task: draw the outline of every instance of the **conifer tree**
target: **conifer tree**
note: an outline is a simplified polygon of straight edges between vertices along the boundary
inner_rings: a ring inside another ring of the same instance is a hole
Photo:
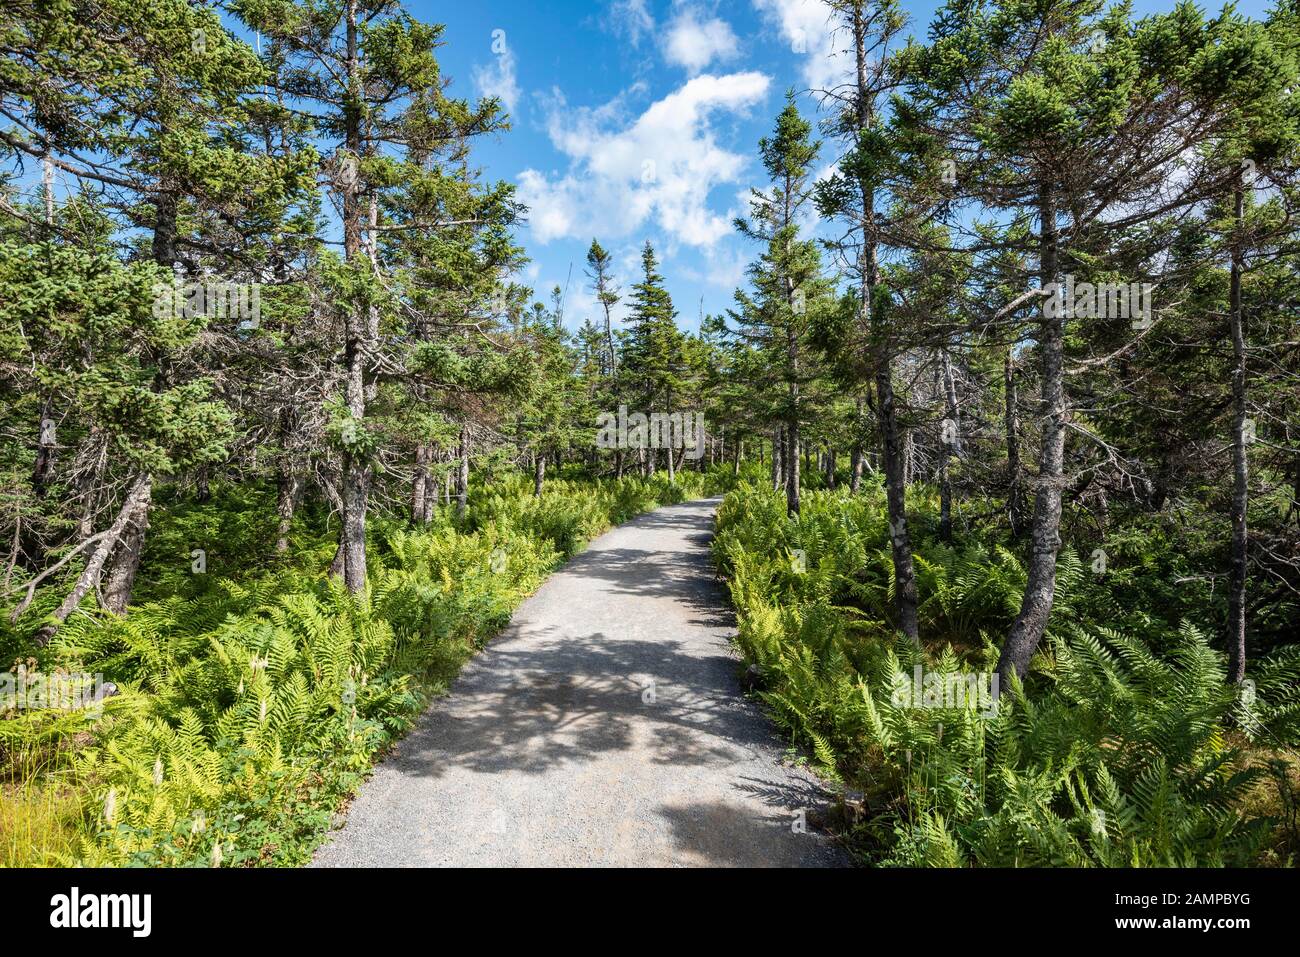
[[[805,392],[816,376],[809,359],[812,319],[825,306],[831,285],[822,275],[816,241],[800,238],[799,219],[813,203],[812,168],[820,147],[812,138],[812,125],[801,117],[791,94],[776,121],[773,134],[760,140],[759,153],[770,182],[768,189],[751,191],[750,216],[735,223],[741,234],[765,244],[760,258],[748,268],[753,294],[737,292],[738,309],[732,312],[742,336],[760,350],[774,371],[772,376],[782,394],[773,397],[775,418],[783,430],[784,450],[783,463],[788,512],[798,514],[800,503],[800,464],[802,427],[810,418],[814,397]]]

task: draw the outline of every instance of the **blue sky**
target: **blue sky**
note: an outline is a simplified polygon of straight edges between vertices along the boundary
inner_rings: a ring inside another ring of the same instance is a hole
[[[827,7],[818,0],[499,0],[454,4],[431,0],[408,0],[407,9],[419,19],[447,24],[441,60],[455,95],[497,94],[508,103],[513,130],[480,144],[476,159],[490,177],[515,182],[532,213],[518,235],[533,261],[522,278],[545,300],[554,285],[566,286],[566,326],[575,327],[595,308],[584,272],[586,250],[594,235],[615,255],[617,277],[625,290],[638,278],[640,245],[648,238],[656,248],[683,327],[695,328],[700,314],[724,310],[756,248],[733,232],[730,221],[745,210],[744,195],[763,178],[756,154],[757,139],[768,131],[787,91],[830,86],[847,61],[834,55],[827,29]],[[934,0],[906,1],[912,29],[922,35],[937,4]],[[1136,0],[1138,13],[1170,9],[1173,0]],[[1266,0],[1238,3],[1241,13],[1262,17]],[[835,145],[827,143],[818,170],[833,161]],[[816,101],[804,96],[800,104],[810,116]]]

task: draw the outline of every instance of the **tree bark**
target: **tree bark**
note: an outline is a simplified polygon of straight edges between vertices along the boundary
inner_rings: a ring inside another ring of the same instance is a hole
[[[61,604],[53,613],[54,623],[44,626],[36,636],[37,644],[44,645],[57,632],[58,628],[98,583],[110,554],[119,543],[128,524],[142,505],[146,507],[150,499],[152,484],[151,476],[145,474],[136,478],[131,485],[124,501],[107,533],[91,554],[85,567],[70,592]]]
[[[1020,537],[1025,529],[1024,500],[1019,449],[1019,438],[1020,424],[1018,412],[1018,394],[1015,375],[1014,345],[1008,345],[1004,361],[1004,414],[1007,455],[1007,505],[1009,522],[1013,536]]]
[[[1065,435],[1068,412],[1064,383],[1063,359],[1066,309],[1051,307],[1051,297],[1044,297],[1039,326],[1039,348],[1041,355],[1041,402],[1042,434],[1026,584],[1019,613],[1002,648],[997,669],[1004,686],[1009,685],[1012,674],[1023,677],[1047,627],[1054,600],[1057,555],[1061,544],[1060,531]],[[1057,281],[1058,257],[1055,197],[1051,183],[1042,183],[1039,194],[1040,244],[1040,282],[1044,290]]]
[[[1245,327],[1241,285],[1243,268],[1241,246],[1241,233],[1244,214],[1244,191],[1239,178],[1234,193],[1234,235],[1230,276],[1230,331],[1233,353],[1232,387],[1233,409],[1232,461],[1233,469],[1233,485],[1231,505],[1232,540],[1231,547],[1226,641],[1229,660],[1229,681],[1237,683],[1244,681],[1246,664],[1246,589],[1248,570],[1248,534],[1247,517],[1248,495],[1247,420],[1248,408]]]
[[[38,424],[38,447],[31,478],[34,495],[39,499],[44,497],[47,485],[53,466],[55,450],[55,438],[52,428],[47,429],[45,422],[50,421],[51,403],[47,397],[42,403],[40,420]]]
[[[895,592],[899,628],[909,640],[919,644],[918,599],[911,545],[906,516],[906,488],[902,443],[898,428],[890,362],[886,345],[882,345],[877,365],[877,388],[879,400],[879,419],[891,546],[895,575]]]
[[[463,517],[467,511],[469,472],[469,441],[468,426],[462,425],[459,437],[459,462],[457,476],[457,517]]]
[[[430,448],[423,442],[416,445],[412,490],[411,519],[413,523],[419,524],[424,521],[425,507],[425,500],[431,480],[429,472]]]
[[[941,435],[940,462],[941,515],[940,528],[940,539],[945,542],[952,542],[952,490],[950,468],[951,457],[961,455],[959,411],[951,359],[946,349],[941,349],[940,354],[940,366],[943,380],[945,404],[945,424]]]
[[[344,448],[342,491],[344,510],[342,530],[343,574],[346,587],[355,594],[366,586],[366,522],[370,469],[364,453]],[[364,426],[367,394],[366,367],[373,344],[370,333],[373,321],[369,310],[354,302],[345,305],[344,390],[350,424],[360,431]],[[347,72],[343,111],[344,142],[350,162],[359,162],[362,151],[361,129],[364,93],[360,73],[360,52],[356,0],[348,0],[345,11]],[[342,219],[345,259],[349,264],[358,265],[363,257],[362,240],[363,205],[357,175],[346,177],[342,191]]]
[[[546,456],[539,452],[534,455],[534,496],[539,498],[542,494],[546,465]]]
[[[785,476],[784,467],[782,459],[783,430],[778,426],[773,432],[773,448],[771,462],[771,482],[774,490],[782,488]]]
[[[784,460],[786,469],[785,480],[787,511],[788,515],[798,515],[800,508],[800,452],[800,439],[798,421],[793,418],[786,423],[786,440],[784,452]],[[792,389],[797,397],[797,384]]]
[[[858,267],[860,287],[860,320],[863,334],[876,337],[875,376],[879,402],[878,419],[885,479],[888,517],[895,578],[895,594],[899,628],[911,641],[919,643],[916,582],[906,515],[905,481],[893,386],[890,337],[884,328],[878,328],[873,312],[875,289],[879,280],[878,254],[874,223],[874,185],[863,176],[858,182],[862,208],[862,241],[859,252]],[[869,130],[874,120],[875,93],[870,86],[868,75],[867,25],[860,6],[855,5],[852,13],[857,94],[856,109],[857,128],[861,131]]]
[[[860,395],[855,400],[855,415],[853,425],[854,437],[851,449],[850,474],[850,491],[854,496],[859,492],[863,473],[864,461],[864,452],[863,443],[859,430],[862,418],[863,406],[863,401]]]
[[[278,521],[276,547],[276,552],[280,554],[287,553],[289,546],[289,537],[301,490],[301,481],[295,469],[290,466],[279,477],[277,496],[277,509]]]
[[[123,615],[129,604],[143,549],[145,534],[149,526],[150,495],[142,495],[122,534],[117,547],[113,554],[103,591],[104,608],[112,614]]]

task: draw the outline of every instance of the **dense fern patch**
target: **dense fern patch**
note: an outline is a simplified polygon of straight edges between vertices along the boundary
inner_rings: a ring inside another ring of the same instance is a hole
[[[31,642],[43,601],[4,636],[6,654],[31,654],[33,668],[102,674],[121,690],[101,707],[71,712],[14,710],[0,716],[0,746],[9,775],[0,785],[0,864],[292,865],[304,862],[380,752],[409,727],[429,697],[443,690],[465,660],[507,622],[513,609],[553,569],[595,534],[642,511],[702,493],[706,484],[726,479],[685,473],[672,485],[662,478],[594,482],[554,481],[538,499],[519,481],[504,481],[485,491],[462,518],[445,508],[430,526],[413,530],[398,522],[372,523],[369,587],[356,597],[319,571],[329,563],[331,536],[301,528],[294,560],[279,564],[263,549],[276,520],[269,504],[252,496],[242,511],[219,499],[212,509],[179,510],[165,518],[145,570],[148,599],[125,616],[83,615],[72,618],[49,647],[38,650]],[[196,543],[223,542],[216,555],[230,555],[229,574],[192,575],[188,553]]]
[[[918,700],[912,688],[921,673],[932,688],[968,687],[973,676],[991,681],[1000,638],[1018,609],[1026,576],[1011,544],[977,529],[953,546],[925,540],[916,549],[922,645],[897,638],[892,621],[892,582],[883,496],[876,488],[854,497],[830,491],[808,494],[799,517],[787,518],[783,500],[764,486],[743,485],[723,500],[714,552],[738,613],[738,647],[761,674],[761,696],[781,726],[863,802],[846,828],[867,861],[910,866],[1205,866],[1284,863],[1296,839],[1289,747],[1297,743],[1300,648],[1285,648],[1253,666],[1249,695],[1226,683],[1225,659],[1213,646],[1208,622],[1183,613],[1202,604],[1178,594],[1168,577],[1142,574],[1156,559],[1114,549],[1121,558],[1103,571],[1066,547],[1059,562],[1057,603],[1047,641],[1024,685],[1001,689],[993,708],[986,700]],[[917,527],[925,528],[933,505],[919,489]]]

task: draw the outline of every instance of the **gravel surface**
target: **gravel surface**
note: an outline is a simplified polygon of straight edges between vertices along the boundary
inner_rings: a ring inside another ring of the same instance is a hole
[[[316,854],[312,866],[834,866],[848,863],[842,852],[811,826],[801,832],[795,821],[827,801],[814,777],[784,762],[785,746],[758,706],[740,695],[740,665],[726,638],[735,627],[708,555],[716,498],[657,509],[607,533],[550,578],[516,613],[509,627],[465,667],[448,696],[435,700],[414,729],[360,790],[344,824]]]

